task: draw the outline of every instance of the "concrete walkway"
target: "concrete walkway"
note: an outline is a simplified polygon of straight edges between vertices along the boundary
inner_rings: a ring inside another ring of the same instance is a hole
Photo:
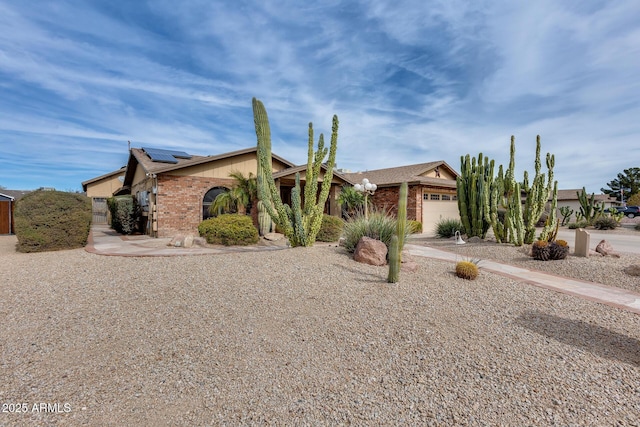
[[[627,290],[590,282],[573,279],[513,266],[488,260],[483,260],[480,265],[483,270],[509,277],[518,281],[612,306],[635,313],[640,315],[640,294]],[[113,231],[107,226],[93,226],[90,234],[88,243],[85,248],[88,252],[101,255],[146,257],[151,256],[181,256],[192,255],[221,254],[235,252],[252,252],[285,249],[281,246],[213,247],[204,247],[180,248],[168,246],[171,238],[151,238],[147,236],[123,236]],[[459,260],[456,253],[427,246],[416,245],[407,243],[404,248],[411,254],[417,256],[454,262]]]
[[[488,260],[482,260],[479,266],[486,271],[512,278],[517,281],[526,283],[547,289],[579,297],[619,308],[625,310],[640,314],[640,294],[624,289],[609,286],[597,283],[568,278],[533,270],[513,266]],[[413,255],[454,262],[459,261],[459,257],[456,253],[425,246],[406,244],[405,249]]]
[[[144,235],[136,236],[126,236],[118,234],[108,226],[104,225],[94,225],[91,229],[87,245],[85,247],[86,251],[94,254],[112,256],[131,256],[138,257],[161,256],[181,256],[194,255],[221,254],[233,252],[251,252],[284,249],[280,246],[262,246],[204,247],[195,245],[189,248],[169,246],[170,238],[152,238]]]

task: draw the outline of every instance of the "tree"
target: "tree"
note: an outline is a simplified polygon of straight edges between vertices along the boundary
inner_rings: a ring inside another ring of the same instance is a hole
[[[352,216],[356,212],[364,208],[364,195],[362,192],[358,191],[352,186],[346,186],[348,185],[342,187],[341,191],[338,197],[338,203],[341,205],[348,216]]]
[[[615,198],[618,201],[622,201],[621,188],[625,201],[634,194],[640,192],[640,167],[633,167],[628,169],[623,170],[623,173],[618,173],[617,178],[606,184],[610,189],[600,188],[603,193]]]
[[[231,172],[229,176],[235,180],[233,187],[229,190],[223,193],[219,194],[211,205],[209,210],[211,214],[216,215],[225,212],[236,212],[240,214],[246,214],[246,209],[249,205],[253,206],[257,197],[257,188],[256,177],[250,172],[247,178],[240,171]]]
[[[640,206],[640,193],[635,193],[627,200],[626,201],[628,206]]]

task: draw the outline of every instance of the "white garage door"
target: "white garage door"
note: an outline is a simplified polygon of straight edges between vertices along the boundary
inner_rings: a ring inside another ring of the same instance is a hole
[[[436,224],[442,219],[460,219],[456,195],[448,193],[429,192],[425,191],[423,194],[423,206],[422,213],[423,233],[429,235],[435,235]]]

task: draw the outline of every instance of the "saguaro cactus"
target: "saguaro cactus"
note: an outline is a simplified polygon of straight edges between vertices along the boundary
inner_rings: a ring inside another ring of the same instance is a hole
[[[272,220],[280,227],[292,246],[311,246],[315,242],[315,238],[320,229],[324,206],[330,190],[337,148],[338,117],[334,115],[333,119],[331,144],[329,149],[325,148],[323,134],[319,137],[318,148],[314,155],[313,146],[313,126],[309,124],[309,158],[305,177],[306,185],[311,187],[305,189],[304,207],[301,201],[300,176],[296,173],[296,183],[291,193],[292,201],[291,206],[283,203],[273,177],[271,166],[272,159],[269,145],[260,143],[261,138],[265,139],[269,131],[268,120],[264,106],[260,101],[254,98],[253,102],[255,127],[258,140],[258,160],[261,165],[263,174],[258,176],[258,189],[259,199],[264,201],[270,198],[271,202],[262,204]],[[329,156],[319,195],[316,198],[317,190],[317,184],[322,164],[327,152]]]
[[[268,189],[266,170],[272,171],[272,167],[270,160],[267,167],[264,167],[262,162],[258,161],[257,170],[257,183],[258,187],[263,187],[258,189],[258,196],[259,200],[257,204],[258,214],[259,235],[263,236],[273,230],[273,223],[265,205],[272,205],[272,199]],[[254,98],[252,102],[257,139],[258,152],[262,152],[264,156],[271,160],[271,141],[270,128],[266,111],[259,101]]]
[[[392,236],[389,249],[389,271],[387,281],[389,283],[397,283],[399,279],[399,275],[401,264],[401,256],[406,236],[407,212],[408,186],[408,182],[403,182],[400,187],[398,205],[396,234]]]

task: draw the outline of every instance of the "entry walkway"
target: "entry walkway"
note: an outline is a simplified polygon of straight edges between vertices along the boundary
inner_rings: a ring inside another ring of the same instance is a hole
[[[145,257],[154,256],[180,256],[214,254],[220,254],[234,252],[250,252],[282,249],[282,247],[276,246],[248,246],[244,247],[240,246],[226,247],[203,247],[195,245],[190,248],[168,246],[172,238],[152,238],[148,236],[124,236],[117,233],[107,225],[93,225],[85,249],[88,252],[100,255]]]
[[[625,310],[640,314],[640,294],[628,290],[591,282],[568,278],[533,270],[513,266],[488,260],[482,260],[481,266],[483,270],[509,277],[515,280],[548,289],[616,307]],[[405,244],[405,248],[412,255],[448,261],[455,262],[459,260],[459,256],[455,253],[438,249],[431,247]]]

